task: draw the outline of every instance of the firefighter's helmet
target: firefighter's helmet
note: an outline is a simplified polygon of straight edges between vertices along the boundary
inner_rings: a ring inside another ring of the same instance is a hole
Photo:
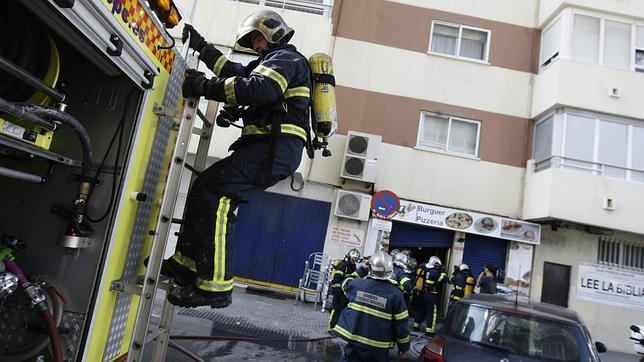
[[[440,267],[442,264],[442,262],[440,258],[436,256],[432,256],[429,260],[427,264],[428,269],[429,268],[433,268]]]
[[[416,259],[412,257],[410,257],[407,264],[410,271],[412,271],[412,272],[417,269],[418,265],[418,263]]]
[[[261,10],[249,15],[240,26],[237,35],[236,43],[245,48],[252,49],[251,32],[256,31],[262,34],[269,44],[276,45],[285,44],[289,42],[295,31],[287,25],[281,16],[273,10]]]
[[[347,254],[347,259],[353,263],[355,263],[360,259],[361,255],[360,251],[358,249],[354,248],[352,248]]]
[[[370,267],[369,276],[374,279],[388,279],[392,275],[393,269],[393,262],[392,257],[383,251],[379,251],[371,256],[370,261]]]
[[[409,257],[405,254],[401,252],[395,255],[393,259],[394,265],[396,265],[404,269],[407,269],[408,265]]]

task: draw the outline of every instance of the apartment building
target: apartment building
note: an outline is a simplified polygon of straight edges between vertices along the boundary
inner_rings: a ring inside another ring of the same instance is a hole
[[[533,300],[562,305],[580,311],[594,338],[607,344],[611,350],[633,351],[628,339],[628,325],[644,320],[644,224],[640,221],[644,212],[644,110],[636,98],[644,83],[644,5],[635,0],[526,0],[522,1],[326,0],[187,0],[179,1],[195,27],[234,61],[248,62],[253,56],[233,49],[237,26],[249,14],[263,7],[277,10],[296,31],[292,43],[307,56],[320,51],[333,57],[337,86],[339,133],[331,139],[332,157],[304,159],[293,180],[286,180],[239,209],[236,231],[235,271],[241,281],[292,290],[301,275],[304,261],[310,252],[321,251],[338,258],[355,246],[368,256],[385,242],[392,248],[409,248],[422,263],[432,255],[442,256],[448,270],[465,261],[477,274],[486,262],[498,266],[500,280]],[[368,215],[371,195],[380,190],[392,190],[401,200],[399,213],[386,223]],[[227,146],[240,135],[238,129],[216,129],[212,138],[210,163],[227,156]]]

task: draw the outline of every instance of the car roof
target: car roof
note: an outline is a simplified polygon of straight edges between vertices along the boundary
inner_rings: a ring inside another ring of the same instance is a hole
[[[529,301],[524,298],[520,298],[515,302],[515,296],[483,294],[476,294],[459,301],[466,304],[477,305],[514,314],[572,324],[579,324],[583,325],[583,322],[576,312],[567,308],[549,304]]]

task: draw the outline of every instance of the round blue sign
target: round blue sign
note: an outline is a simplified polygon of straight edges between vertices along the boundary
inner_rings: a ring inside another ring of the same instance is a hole
[[[397,195],[391,191],[384,190],[376,193],[372,198],[371,205],[371,209],[374,215],[377,217],[385,219],[389,219],[398,213],[400,206],[400,201]]]

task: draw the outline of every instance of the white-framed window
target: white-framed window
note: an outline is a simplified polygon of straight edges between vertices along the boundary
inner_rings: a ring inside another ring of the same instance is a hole
[[[644,26],[636,26],[636,30],[634,56],[634,67],[636,71],[640,72],[644,72]]]
[[[644,122],[636,120],[571,109],[560,109],[536,123],[535,127],[533,149],[533,157],[536,163],[535,170],[539,171],[553,167],[584,172],[636,182],[644,182]]]
[[[321,15],[330,16],[332,11],[333,0],[231,0],[234,1],[248,3],[263,6],[272,7],[291,10],[315,14]]]
[[[430,37],[429,52],[478,61],[487,62],[489,57],[489,51],[491,31],[489,30],[464,25],[438,21],[433,21],[431,33]]]
[[[561,47],[562,27],[564,20],[560,17],[543,30],[541,37],[540,67],[545,67],[550,64],[553,60],[559,56]]]
[[[463,118],[426,112],[421,112],[418,136],[417,141],[417,147],[423,149],[434,150],[448,153],[478,157],[479,142],[480,134],[480,122]]]
[[[544,71],[557,58],[573,60],[585,63],[633,71],[644,72],[644,24],[633,18],[598,13],[584,9],[569,8],[564,10],[543,29],[541,36],[541,43],[539,59],[540,71]]]
[[[644,244],[626,241],[613,238],[604,237],[600,237],[598,245],[598,261],[599,263],[613,266],[637,269],[644,269]]]

